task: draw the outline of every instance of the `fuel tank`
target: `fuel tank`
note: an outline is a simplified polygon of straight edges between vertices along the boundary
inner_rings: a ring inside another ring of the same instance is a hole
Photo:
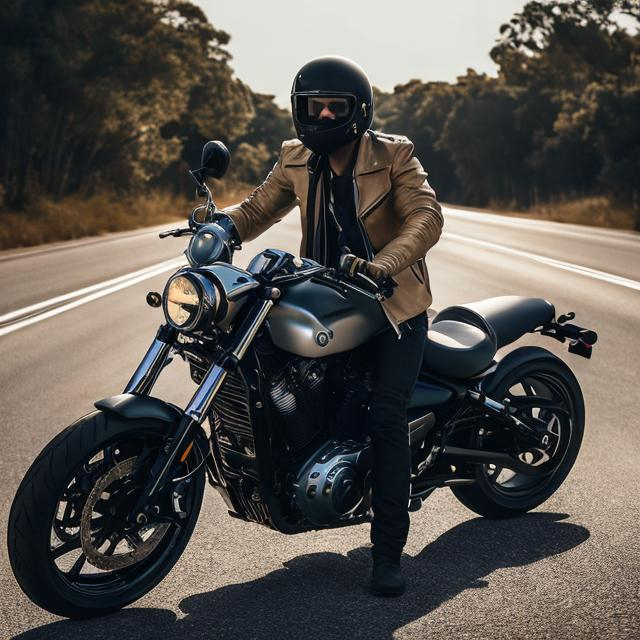
[[[347,286],[338,287],[334,284],[325,283],[320,278],[295,283],[288,286],[283,286],[281,298],[271,311],[266,322],[273,343],[279,348],[302,357],[313,358],[321,357],[351,350],[359,346],[388,325],[388,321],[379,302]]]

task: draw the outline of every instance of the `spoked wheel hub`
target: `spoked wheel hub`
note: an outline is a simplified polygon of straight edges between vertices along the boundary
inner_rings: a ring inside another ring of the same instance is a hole
[[[502,430],[480,429],[478,433],[477,444],[491,450],[503,450],[534,468],[545,471],[547,475],[535,476],[513,471],[494,464],[484,465],[484,471],[494,489],[506,496],[522,496],[545,484],[562,462],[570,442],[571,432],[573,428],[569,401],[564,390],[554,379],[544,375],[532,374],[513,383],[506,393],[503,402],[509,406],[510,413],[535,428],[537,432],[535,436],[524,439],[518,434]]]
[[[478,420],[467,437],[471,448],[505,453],[520,463],[515,470],[499,464],[478,464],[473,471],[475,482],[467,486],[459,486],[452,489],[455,496],[472,511],[486,517],[509,517],[523,514],[540,505],[554,493],[566,478],[577,457],[583,437],[585,416],[583,398],[579,384],[570,370],[563,362],[549,355],[539,354],[511,368],[491,390],[491,396],[509,408],[509,412],[529,429],[505,428],[504,423],[498,424],[487,415]],[[523,462],[531,471],[521,467]]]

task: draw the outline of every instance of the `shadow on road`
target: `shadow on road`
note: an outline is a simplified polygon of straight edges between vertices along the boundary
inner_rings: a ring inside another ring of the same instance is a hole
[[[522,566],[568,551],[587,540],[590,532],[584,527],[563,521],[568,515],[551,513],[532,513],[517,519],[497,521],[478,518],[463,522],[442,535],[414,557],[404,556],[403,565],[411,590],[400,599],[380,599],[371,597],[366,591],[370,568],[370,554],[367,548],[354,549],[346,556],[330,553],[317,553],[294,558],[279,569],[251,582],[228,585],[212,591],[185,598],[179,605],[185,617],[178,619],[171,610],[130,608],[109,616],[81,622],[63,621],[50,624],[16,636],[14,640],[79,638],[97,640],[109,638],[156,640],[160,638],[213,638],[221,640],[244,638],[268,639],[277,638],[335,638],[364,637],[377,640],[390,639],[395,630],[422,617],[467,589],[488,587],[487,576],[497,569]]]

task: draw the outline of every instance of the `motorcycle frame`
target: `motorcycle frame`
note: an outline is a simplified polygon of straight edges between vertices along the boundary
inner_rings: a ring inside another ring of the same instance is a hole
[[[230,372],[239,372],[247,383],[247,404],[255,445],[256,474],[261,497],[249,508],[234,493],[225,471],[220,448],[213,427],[209,439],[209,454],[205,457],[209,481],[221,494],[227,505],[231,516],[265,525],[284,533],[290,534],[322,528],[332,528],[360,523],[369,520],[368,516],[355,517],[347,521],[321,527],[314,525],[294,525],[287,520],[283,512],[275,485],[275,466],[269,444],[275,430],[263,403],[262,381],[257,372],[262,368],[257,355],[250,347],[279,294],[278,288],[267,289],[267,299],[257,302],[238,331],[235,345],[221,358],[214,359],[183,413],[183,417],[168,437],[169,447],[165,447],[151,473],[156,479],[148,485],[134,512],[144,512],[146,505],[163,486],[163,481],[178,453],[189,441],[188,436],[204,422],[215,397]],[[167,325],[163,325],[125,388],[124,393],[138,395],[149,395],[162,370],[168,364],[170,350],[188,350],[176,344],[177,331]]]
[[[258,491],[249,504],[238,495],[228,478],[233,471],[225,467],[217,438],[212,425],[206,464],[210,483],[222,494],[231,516],[265,525],[284,533],[292,533],[357,524],[370,519],[367,515],[357,516],[345,521],[322,526],[306,523],[290,523],[283,512],[275,479],[276,469],[270,444],[274,434],[274,426],[263,402],[266,395],[261,388],[260,366],[259,358],[251,346],[273,306],[280,296],[280,290],[273,286],[262,289],[262,295],[249,310],[234,336],[233,345],[213,360],[165,445],[151,471],[152,478],[132,513],[145,513],[164,484],[179,451],[185,450],[198,434],[204,435],[202,425],[208,415],[216,395],[231,372],[239,372],[246,384],[248,411],[255,444],[255,475],[247,474],[256,484]],[[433,405],[425,405],[415,409],[408,425],[422,431],[416,447],[411,446],[414,460],[411,500],[423,500],[436,488],[473,483],[473,465],[491,463],[536,476],[536,470],[506,454],[451,446],[447,441],[456,431],[455,427],[447,429],[448,421],[460,411],[475,409],[479,417],[488,415],[504,425],[531,436],[535,430],[511,415],[508,408],[481,392],[482,383],[496,371],[496,361],[482,373],[462,383],[429,374],[421,374],[418,380],[428,383],[442,394]],[[178,331],[169,325],[163,325],[125,388],[124,393],[148,397],[163,368],[170,362],[169,352],[190,352],[188,345],[177,343]],[[431,435],[432,446],[426,451],[425,444]],[[434,459],[428,464],[424,463],[431,453]]]

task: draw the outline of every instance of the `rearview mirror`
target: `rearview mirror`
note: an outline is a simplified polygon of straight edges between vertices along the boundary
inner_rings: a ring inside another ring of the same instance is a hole
[[[204,177],[210,177],[218,179],[222,178],[225,174],[228,168],[230,160],[230,153],[226,146],[221,141],[208,141],[203,147],[201,159],[201,172]]]

